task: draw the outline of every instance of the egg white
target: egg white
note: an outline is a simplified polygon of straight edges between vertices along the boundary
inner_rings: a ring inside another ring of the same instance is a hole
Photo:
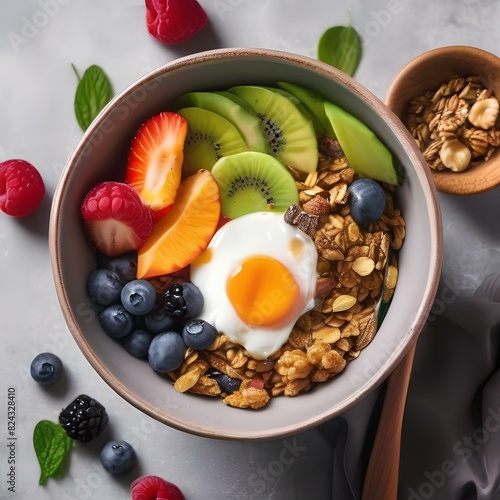
[[[317,251],[311,238],[297,228],[286,223],[283,219],[283,214],[264,212],[257,212],[234,219],[223,226],[214,236],[208,248],[191,266],[191,279],[200,289],[204,297],[204,307],[200,316],[213,325],[218,331],[227,335],[230,340],[243,346],[254,359],[265,359],[277,351],[286,342],[294,324],[298,317],[314,307],[314,300],[317,278],[316,268],[317,262]],[[263,255],[271,257],[282,263],[293,277],[299,287],[299,298],[294,309],[294,318],[283,324],[268,326],[251,327],[240,319],[226,293],[226,283],[234,269],[244,260],[255,255]]]

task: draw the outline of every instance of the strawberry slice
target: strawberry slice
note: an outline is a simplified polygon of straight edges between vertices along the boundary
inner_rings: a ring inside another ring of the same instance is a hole
[[[184,141],[186,137],[188,127],[187,122],[181,115],[171,112],[161,112],[151,118],[141,126],[132,142],[129,154],[126,176],[126,180],[138,193],[143,203],[155,211],[161,212],[173,205],[180,182],[182,170]]]
[[[135,190],[130,186],[121,182],[110,181],[98,184],[86,196],[81,207],[81,214],[84,221],[88,237],[98,250],[107,256],[114,257],[132,250],[138,250],[150,234],[152,230],[152,219],[151,210],[143,204]]]
[[[132,482],[131,487],[131,496],[132,500],[186,500],[180,489],[175,485],[157,476],[150,475],[141,477]]]
[[[150,35],[161,42],[169,45],[182,43],[195,35],[204,27],[208,20],[205,12],[199,3],[195,0],[146,0],[146,22]]]

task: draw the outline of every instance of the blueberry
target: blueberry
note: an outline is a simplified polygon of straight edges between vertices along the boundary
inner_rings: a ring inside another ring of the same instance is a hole
[[[154,370],[162,373],[166,373],[175,370],[181,366],[184,359],[185,345],[180,334],[173,332],[163,332],[153,338],[148,351],[148,357],[150,365]]]
[[[362,178],[355,181],[348,187],[349,195],[350,214],[359,227],[364,227],[380,218],[384,211],[386,202],[385,193],[382,187],[374,180]]]
[[[134,280],[136,278],[137,268],[137,252],[135,251],[128,252],[116,257],[109,257],[98,251],[96,254],[97,268],[105,268],[115,272],[119,277],[123,285],[130,281]]]
[[[38,355],[32,361],[30,368],[30,372],[33,379],[37,382],[44,385],[51,385],[55,384],[60,380],[62,373],[63,365],[59,357],[51,353],[46,352]]]
[[[196,318],[201,312],[204,306],[204,301],[203,296],[198,287],[191,282],[187,282],[182,284],[177,283],[171,286],[165,293],[165,299],[164,306],[167,312],[171,317],[186,320]]]
[[[123,344],[124,348],[133,356],[140,359],[147,359],[148,355],[148,350],[151,343],[154,337],[154,334],[146,330],[142,329],[135,330],[129,335],[124,339]]]
[[[149,281],[142,279],[137,279],[126,284],[121,291],[121,301],[126,310],[135,315],[143,315],[153,310],[156,303],[156,289]]]
[[[239,389],[241,384],[241,380],[234,378],[232,378],[227,375],[216,370],[211,369],[207,373],[211,378],[215,379],[220,388],[223,393],[231,394]]]
[[[134,316],[130,313],[120,304],[115,304],[108,307],[99,313],[99,321],[104,331],[113,338],[123,338],[130,334],[134,329]]]
[[[210,324],[204,320],[200,319],[197,319],[187,322],[182,331],[182,337],[186,346],[196,350],[200,350],[208,348],[214,341],[217,335],[217,330]]]
[[[87,294],[94,308],[99,311],[113,304],[116,304],[120,302],[120,296],[123,286],[118,275],[113,271],[106,269],[96,269],[89,274],[87,281]]]
[[[190,282],[183,283],[183,294],[187,309],[187,312],[183,319],[190,319],[195,318],[202,312],[204,305],[204,301],[203,296],[200,290],[194,283]]]
[[[169,316],[164,308],[156,308],[151,311],[142,317],[144,319],[144,323],[145,327],[152,333],[156,334],[167,331],[174,331],[180,328],[178,322],[173,318]]]
[[[134,449],[128,442],[121,440],[117,441],[109,441],[103,446],[100,452],[100,459],[102,466],[110,473],[116,475],[121,475],[130,472],[136,462],[136,455]]]

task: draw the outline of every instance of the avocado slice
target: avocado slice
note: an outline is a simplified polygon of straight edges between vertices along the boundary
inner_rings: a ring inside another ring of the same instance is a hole
[[[403,184],[404,172],[401,164],[370,128],[346,111],[330,102],[324,101],[325,112],[333,128],[335,135],[351,166],[358,174],[383,182],[395,185]]]

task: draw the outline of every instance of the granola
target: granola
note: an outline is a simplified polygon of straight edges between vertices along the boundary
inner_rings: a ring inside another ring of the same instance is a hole
[[[450,170],[460,172],[481,161],[487,161],[500,144],[500,123],[499,116],[500,104],[492,91],[486,88],[477,76],[455,78],[443,84],[435,91],[429,91],[412,99],[409,103],[407,114],[407,125],[430,167],[436,170]]]
[[[386,194],[386,208],[381,218],[365,228],[360,228],[349,214],[348,186],[357,176],[343,155],[336,140],[320,143],[320,158],[317,171],[309,175],[293,171],[299,193],[300,205],[290,207],[284,216],[286,221],[310,235],[315,243],[318,254],[317,272],[318,276],[317,305],[297,320],[286,343],[275,353],[266,360],[255,360],[241,347],[221,333],[209,348],[199,352],[187,350],[183,366],[169,374],[177,391],[222,397],[225,404],[238,408],[260,409],[266,406],[272,398],[281,395],[292,397],[308,391],[316,385],[327,381],[341,373],[350,361],[354,360],[371,341],[376,333],[375,305],[380,296],[385,279],[384,301],[389,302],[397,282],[397,258],[394,252],[390,255],[390,247],[397,251],[402,245],[405,234],[405,222],[399,209],[395,208],[393,198],[393,186],[383,184]],[[222,391],[211,375],[214,371],[241,382],[240,388],[230,394]],[[162,288],[163,283],[156,281],[156,286]]]

